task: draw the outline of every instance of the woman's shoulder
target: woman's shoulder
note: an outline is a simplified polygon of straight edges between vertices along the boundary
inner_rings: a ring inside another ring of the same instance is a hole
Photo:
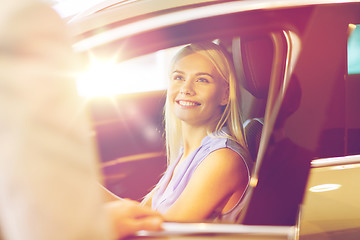
[[[231,139],[231,137],[224,134],[222,134],[216,135],[212,134],[208,136],[204,140],[202,145],[210,152],[212,152],[219,149],[225,148],[230,149],[234,151],[243,157],[247,157],[245,156],[246,152],[246,149],[237,142],[235,140]]]
[[[249,171],[252,167],[252,161],[249,153],[245,147],[240,145],[239,143],[234,140],[229,136],[225,134],[212,134],[207,137],[203,143],[203,147],[204,147],[210,156],[217,158],[227,159],[227,161],[239,161],[240,158],[245,162]]]
[[[210,153],[209,152],[209,157],[214,158],[225,159],[228,161],[232,161],[230,160],[237,161],[243,157],[233,150],[229,148],[219,148],[221,149],[217,149],[217,150]],[[223,162],[225,161],[220,161]]]

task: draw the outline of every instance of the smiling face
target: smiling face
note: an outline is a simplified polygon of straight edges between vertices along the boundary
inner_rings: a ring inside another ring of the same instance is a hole
[[[222,106],[226,105],[228,101],[228,88],[227,84],[222,78],[210,60],[204,56],[198,53],[193,53],[180,58],[174,65],[171,73],[168,94],[168,99],[171,109],[177,118],[186,123],[195,126],[200,126],[208,128],[213,128],[221,116],[222,112]]]

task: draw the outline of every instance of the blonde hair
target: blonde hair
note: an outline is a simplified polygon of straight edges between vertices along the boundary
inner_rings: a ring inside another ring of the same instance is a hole
[[[188,45],[183,48],[174,56],[171,67],[173,67],[178,60],[190,54],[198,53],[209,59],[215,67],[220,75],[228,85],[229,89],[229,97],[227,105],[224,108],[222,115],[215,128],[210,130],[216,133],[220,133],[225,135],[238,143],[246,150],[247,148],[246,142],[242,125],[242,121],[240,111],[240,87],[235,75],[233,63],[227,51],[222,47],[212,42],[203,42],[201,43],[195,43]],[[168,165],[178,156],[180,148],[182,144],[181,127],[180,120],[174,115],[170,109],[168,101],[169,97],[167,97],[164,110],[165,129],[166,149],[167,153]],[[221,129],[226,125],[230,133],[221,132]]]

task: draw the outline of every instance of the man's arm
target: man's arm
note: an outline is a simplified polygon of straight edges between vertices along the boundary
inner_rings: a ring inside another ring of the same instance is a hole
[[[60,17],[47,5],[33,0],[14,0],[5,2],[0,10],[0,185],[0,228],[5,239],[51,240],[78,239],[109,239],[123,237],[141,229],[150,230],[160,229],[161,218],[150,210],[124,204],[111,206],[105,205],[98,184],[100,177],[94,142],[90,134],[90,125],[83,105],[77,95],[74,80],[78,64],[71,48],[70,39],[67,35],[65,26]],[[141,224],[155,218],[155,224]]]

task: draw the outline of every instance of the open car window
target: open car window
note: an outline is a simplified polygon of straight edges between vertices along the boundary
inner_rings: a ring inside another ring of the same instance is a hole
[[[166,168],[166,159],[164,138],[163,109],[165,101],[169,67],[174,55],[183,44],[157,50],[123,61],[117,61],[121,52],[114,51],[108,56],[107,68],[98,70],[84,75],[78,80],[79,92],[86,97],[85,90],[80,88],[82,83],[91,90],[99,91],[100,95],[89,100],[91,110],[104,174],[106,186],[114,193],[122,197],[128,197],[140,201],[155,185]],[[241,100],[241,106],[244,119],[261,118],[265,126],[266,137],[262,142],[263,153],[256,157],[261,142],[255,147],[254,161],[260,164],[274,127],[276,118],[288,87],[290,74],[295,63],[301,45],[295,32],[270,27],[259,31],[251,31],[243,33],[234,32],[233,36],[218,34],[219,38],[202,39],[213,41],[223,45],[227,49],[233,60],[237,74],[238,80],[242,87]],[[92,63],[103,63],[103,56],[90,51],[89,67]],[[259,178],[260,168],[256,166],[253,173],[253,181]],[[266,167],[268,172],[276,171],[276,167],[270,165]],[[95,79],[99,85],[94,87],[90,83]],[[296,224],[294,220],[285,224],[291,225]],[[292,215],[297,215],[295,210]],[[300,199],[296,194],[295,198]]]

